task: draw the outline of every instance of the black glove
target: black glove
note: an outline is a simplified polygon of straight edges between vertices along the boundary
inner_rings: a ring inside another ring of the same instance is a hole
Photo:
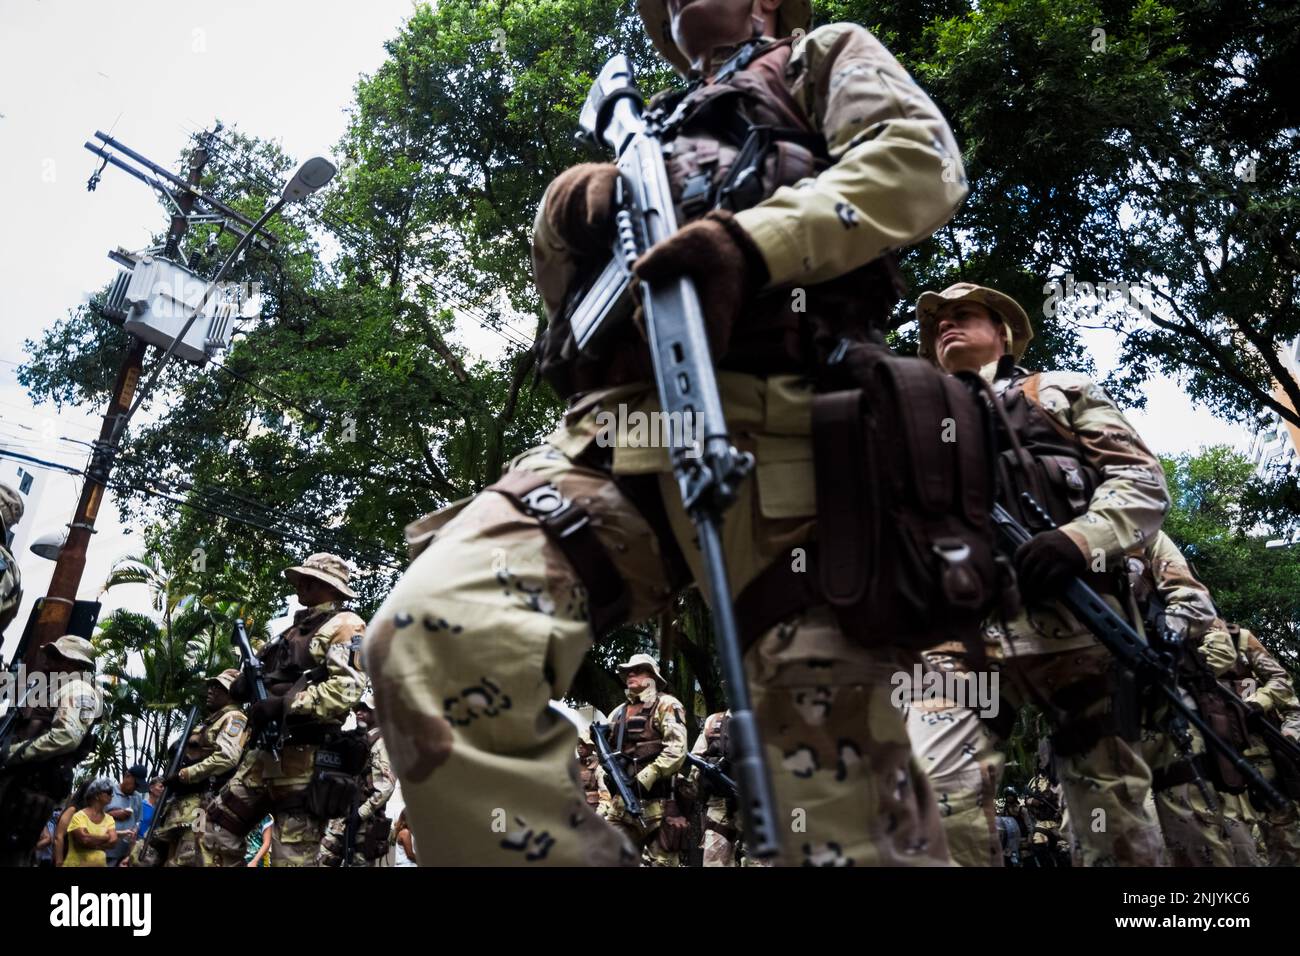
[[[1062,531],[1055,529],[1037,534],[1018,548],[1014,556],[1014,562],[1021,594],[1027,600],[1041,600],[1059,597],[1071,579],[1085,574],[1087,570],[1087,558],[1076,544]]]
[[[254,731],[259,731],[271,723],[283,720],[285,702],[283,696],[269,696],[264,700],[256,701],[251,707],[249,713]]]

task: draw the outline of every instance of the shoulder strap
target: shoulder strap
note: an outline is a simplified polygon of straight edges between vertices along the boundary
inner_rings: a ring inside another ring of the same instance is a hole
[[[1066,427],[1044,409],[1039,394],[1041,382],[1041,372],[1034,372],[1022,380],[1019,384],[1022,393],[1031,405],[1062,437],[1075,444],[1081,444],[1080,439],[1074,430]]]

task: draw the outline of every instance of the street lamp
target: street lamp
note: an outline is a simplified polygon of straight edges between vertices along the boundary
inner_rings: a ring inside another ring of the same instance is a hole
[[[281,196],[241,238],[209,284],[185,324],[174,338],[159,362],[154,367],[146,384],[138,393],[127,413],[119,418],[110,446],[115,447],[119,437],[126,424],[148,395],[160,374],[224,277],[262,226],[286,204],[301,201],[316,192],[330,181],[337,171],[333,163],[323,157],[313,157],[302,164],[287,183]]]

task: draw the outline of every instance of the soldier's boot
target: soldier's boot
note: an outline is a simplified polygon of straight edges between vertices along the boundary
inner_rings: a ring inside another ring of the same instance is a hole
[[[963,867],[1002,867],[1004,860],[994,806],[1005,761],[994,734],[969,700],[961,702],[944,697],[927,699],[914,688],[911,700],[903,708],[914,754],[933,787],[942,824],[953,861]],[[963,661],[950,655],[927,655],[927,663],[940,672],[969,673]]]

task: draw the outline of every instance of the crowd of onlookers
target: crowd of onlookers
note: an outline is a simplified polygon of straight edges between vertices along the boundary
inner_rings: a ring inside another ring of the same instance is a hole
[[[47,867],[100,867],[131,866],[131,850],[146,837],[165,789],[163,777],[149,778],[145,768],[138,764],[130,767],[117,782],[107,777],[87,779],[76,787],[66,803],[53,811],[36,847],[37,865]],[[259,826],[248,834],[245,861],[248,867],[270,867],[272,817],[268,814]],[[394,825],[390,841],[390,866],[416,866],[414,841],[403,811]]]

